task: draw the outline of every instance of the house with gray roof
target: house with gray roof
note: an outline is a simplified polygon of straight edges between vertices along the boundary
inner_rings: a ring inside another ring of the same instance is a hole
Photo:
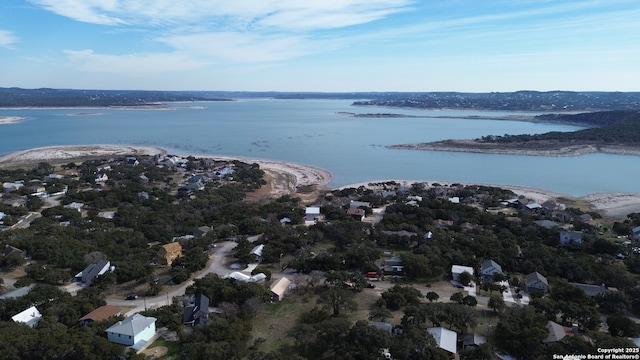
[[[152,317],[146,317],[137,313],[121,321],[119,321],[106,330],[108,340],[114,343],[131,346],[135,349],[140,349],[156,334],[156,318]]]
[[[209,307],[209,298],[204,295],[200,294],[194,296],[194,299],[193,303],[185,307],[183,313],[183,324],[198,325],[205,324],[208,319]]]
[[[448,352],[452,355],[457,354],[457,332],[441,327],[435,327],[433,328],[428,328],[427,330],[434,338],[438,347]]]
[[[502,267],[492,259],[488,259],[483,261],[481,268],[480,275],[483,282],[492,281],[494,276],[498,274],[503,274]]]
[[[552,321],[548,321],[547,326],[547,330],[549,331],[548,335],[542,342],[546,345],[552,345],[557,343],[563,339],[567,335],[564,327],[557,323]]]
[[[536,271],[525,276],[525,285],[529,292],[532,290],[537,291],[548,292],[549,286],[547,279],[542,275]]]
[[[605,284],[597,285],[588,284],[580,283],[569,283],[570,285],[578,288],[584,291],[586,295],[593,298],[594,297],[603,293],[608,293],[618,289],[612,289],[608,288]]]
[[[582,242],[582,234],[581,232],[573,231],[561,231],[560,234],[560,244],[564,246],[565,246],[573,244],[581,244]]]
[[[89,285],[99,276],[111,270],[111,265],[109,261],[105,260],[102,260],[97,263],[93,263],[88,265],[82,272],[78,273],[75,277],[80,280],[87,285]]]

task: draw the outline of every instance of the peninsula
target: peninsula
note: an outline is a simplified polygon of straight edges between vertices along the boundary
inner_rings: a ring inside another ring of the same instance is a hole
[[[508,154],[540,156],[577,156],[589,153],[601,152],[628,155],[640,155],[640,112],[632,109],[622,111],[609,111],[577,114],[573,115],[565,114],[557,114],[537,116],[537,120],[580,124],[588,128],[572,132],[553,132],[531,135],[488,135],[481,138],[470,140],[453,139],[426,143],[391,145],[386,147],[392,149],[473,152],[481,153]]]

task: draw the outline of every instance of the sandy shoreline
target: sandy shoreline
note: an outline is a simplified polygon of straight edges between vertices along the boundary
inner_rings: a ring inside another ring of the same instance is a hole
[[[0,156],[0,163],[7,163],[14,164],[56,160],[75,159],[86,157],[102,157],[132,155],[144,155],[167,154],[166,150],[157,147],[145,146],[111,145],[52,146],[30,149],[11,153]],[[545,190],[516,186],[488,184],[475,184],[480,185],[493,186],[510,190],[519,195],[540,203],[552,200],[558,202],[558,199],[582,200],[590,203],[593,209],[600,212],[605,216],[615,218],[624,218],[628,213],[640,212],[640,193],[597,193],[578,198]],[[274,174],[287,174],[290,179],[291,187],[282,191],[295,191],[295,187],[315,185],[318,189],[326,189],[333,178],[331,172],[320,168],[302,164],[251,157],[190,154],[196,157],[204,157],[225,160],[237,160],[249,163],[256,163],[265,171]],[[473,184],[448,181],[416,180],[378,180],[372,179],[371,181],[343,186],[339,188],[366,186],[371,183],[394,181],[408,186],[417,182],[432,184],[450,185],[455,183],[465,185],[475,185]],[[188,154],[175,154],[181,156],[188,156]]]

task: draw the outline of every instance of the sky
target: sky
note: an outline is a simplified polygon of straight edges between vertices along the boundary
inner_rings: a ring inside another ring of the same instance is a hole
[[[430,0],[426,1],[404,0],[3,0],[0,4],[0,87],[101,89],[354,92],[359,91],[420,91],[505,92],[521,90],[622,91],[640,91],[640,2],[636,0]]]

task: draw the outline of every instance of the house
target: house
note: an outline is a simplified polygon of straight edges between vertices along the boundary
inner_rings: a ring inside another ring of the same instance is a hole
[[[632,229],[630,236],[629,235],[630,240],[633,240],[640,241],[640,226],[637,226]]]
[[[462,347],[463,345],[463,350],[472,349],[476,348],[483,344],[487,342],[486,338],[476,333],[468,333],[470,334],[466,334],[463,336],[463,340]]]
[[[142,192],[138,192],[138,197],[143,199],[145,200],[149,200],[150,196],[148,192],[144,191],[140,191]]]
[[[17,254],[24,258],[26,255],[25,251],[22,250],[7,244],[6,244],[4,249],[3,252],[3,256],[10,256],[14,254]]]
[[[460,281],[460,275],[464,272],[466,272],[473,276],[474,274],[474,270],[472,267],[457,265],[452,265],[451,271],[452,273],[452,277],[454,281]]]
[[[7,199],[2,201],[3,204],[12,207],[22,207],[26,206],[26,198],[22,197],[17,197],[19,198],[13,198]]]
[[[546,345],[552,345],[557,343],[561,340],[566,336],[566,332],[563,326],[557,323],[552,321],[548,321],[547,326],[548,331],[548,335],[542,342]]]
[[[551,229],[556,227],[559,225],[555,222],[550,220],[546,220],[546,219],[544,220],[538,220],[533,223],[537,224],[537,225],[547,229]]]
[[[250,254],[254,255],[255,257],[256,262],[260,262],[262,258],[263,248],[264,250],[264,244],[262,244],[255,246],[250,252]]]
[[[78,273],[75,277],[81,280],[84,284],[89,285],[99,276],[107,272],[108,271],[112,270],[110,262],[106,260],[102,260],[97,263],[93,263],[88,265],[82,272]]]
[[[271,294],[271,301],[281,301],[286,294],[291,282],[288,278],[282,277],[272,284],[270,288]]]
[[[350,208],[347,210],[347,214],[354,219],[358,221],[362,221],[366,214],[365,215],[365,210],[360,208]]]
[[[84,325],[91,322],[97,322],[109,319],[109,318],[122,315],[122,310],[120,307],[113,305],[106,305],[97,308],[89,313],[85,315],[78,320],[81,325]]]
[[[583,243],[582,242],[582,234],[581,232],[571,231],[561,231],[560,234],[560,243],[562,246],[566,246],[572,244],[572,243],[577,244]]]
[[[350,201],[349,208],[351,209],[355,209],[359,208],[364,207],[370,208],[371,206],[370,202],[352,201],[354,200]]]
[[[192,182],[190,180],[186,186],[186,187],[188,190],[197,191],[201,191],[205,189],[205,183],[199,180]]]
[[[524,206],[529,211],[533,213],[537,213],[543,210],[543,206],[537,203],[531,203]]]
[[[24,186],[23,182],[18,181],[16,182],[4,182],[3,184],[3,188],[5,192],[10,192],[19,190],[20,188]]]
[[[389,333],[390,334],[392,333],[393,329],[393,327],[391,323],[384,322],[370,321],[368,323],[369,326],[372,326]]]
[[[320,218],[320,207],[307,207],[305,210],[305,222],[315,222],[319,220]]]
[[[82,212],[82,207],[83,209],[84,205],[83,203],[73,202],[63,206],[65,207],[62,208],[68,209],[75,210],[79,212]]]
[[[501,266],[493,260],[488,259],[483,261],[481,268],[480,274],[482,278],[482,281],[493,281],[493,277],[497,274],[503,274]]]
[[[166,265],[171,265],[174,260],[182,255],[182,248],[179,242],[174,242],[166,244],[161,246],[157,254],[160,259],[160,262]]]
[[[196,237],[199,237],[204,235],[210,231],[214,230],[213,229],[212,227],[208,226],[201,226],[192,230],[192,234]]]
[[[135,166],[139,165],[139,161],[134,157],[127,157],[126,160],[126,165],[129,166]]]
[[[383,269],[386,275],[387,274],[393,274],[402,273],[403,269],[403,262],[401,259],[394,256],[394,257],[384,260],[383,265]]]
[[[183,324],[198,325],[205,324],[208,319],[209,305],[209,299],[206,295],[198,294],[200,295],[195,295],[193,303],[185,307],[183,313]]]
[[[12,321],[25,324],[30,327],[36,327],[42,318],[43,316],[35,306],[29,308],[13,316],[12,317]]]
[[[452,354],[456,354],[457,350],[457,333],[451,330],[441,327],[435,327],[433,328],[428,328],[427,330],[434,338],[438,347]]]
[[[59,180],[60,179],[64,179],[64,175],[62,174],[54,173],[52,173],[48,175],[47,178],[50,179],[54,180],[55,179]]]
[[[529,291],[534,290],[545,292],[548,292],[549,288],[548,282],[546,278],[542,275],[536,271],[525,276],[525,286]]]
[[[109,179],[107,175],[103,173],[101,174],[97,174],[94,180],[96,184],[97,183],[105,182]]]
[[[597,296],[603,293],[608,293],[613,291],[617,291],[617,289],[611,289],[604,285],[606,284],[596,285],[595,285],[580,283],[568,283],[572,286],[579,288],[584,291],[586,295],[592,298]]]
[[[147,343],[156,333],[156,318],[152,317],[146,317],[137,313],[121,321],[119,321],[106,330],[108,340],[114,343],[131,346],[135,349],[139,349]]]

